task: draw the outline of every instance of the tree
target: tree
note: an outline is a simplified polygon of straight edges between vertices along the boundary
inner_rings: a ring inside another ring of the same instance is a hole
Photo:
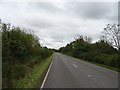
[[[104,28],[104,32],[108,39],[111,40],[112,40],[113,44],[113,46],[117,48],[119,51],[120,49],[120,25],[118,24],[119,25],[115,24],[109,24]]]
[[[92,42],[92,38],[90,37],[85,36],[84,39],[87,43],[91,43]]]
[[[52,54],[53,52],[52,50],[47,48],[48,47],[42,47],[39,41],[39,39],[35,34],[23,31],[24,30],[18,27],[12,26],[10,24],[2,23],[0,21],[0,36],[2,40],[2,73],[2,87],[5,88],[11,88],[16,87],[15,83],[20,81],[19,80],[23,78],[27,73],[31,72],[32,68],[46,58]],[[0,49],[1,51],[1,47]]]

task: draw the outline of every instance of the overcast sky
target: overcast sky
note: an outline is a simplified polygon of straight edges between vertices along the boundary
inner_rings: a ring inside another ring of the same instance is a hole
[[[50,48],[54,48],[57,49],[62,46],[64,46],[74,40],[73,38],[75,38],[78,34],[81,35],[86,36],[90,36],[94,42],[99,39],[100,35],[101,37],[101,32],[106,25],[106,24],[111,23],[111,24],[115,23],[116,24],[117,23],[118,13],[118,3],[116,2],[63,2],[65,1],[61,2],[4,2],[0,1],[0,19],[1,17],[2,21],[8,23],[9,21],[12,25],[19,26],[27,30],[31,30],[40,38],[40,42],[41,44]]]

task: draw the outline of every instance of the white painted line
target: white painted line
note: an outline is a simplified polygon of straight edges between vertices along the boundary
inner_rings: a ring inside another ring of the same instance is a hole
[[[90,77],[90,75],[87,76]]]
[[[72,63],[73,66],[77,68],[79,68],[74,64]]]
[[[51,67],[53,62],[53,58],[52,60],[48,70],[44,79],[40,88],[40,90],[42,90],[42,88],[43,88],[47,78]]]

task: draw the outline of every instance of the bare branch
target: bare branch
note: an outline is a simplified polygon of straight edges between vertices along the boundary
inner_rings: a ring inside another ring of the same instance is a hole
[[[106,35],[109,39],[113,40],[113,46],[117,47],[118,50],[120,50],[120,25],[112,24],[114,25],[109,24],[105,27],[107,28],[104,28],[104,31]]]

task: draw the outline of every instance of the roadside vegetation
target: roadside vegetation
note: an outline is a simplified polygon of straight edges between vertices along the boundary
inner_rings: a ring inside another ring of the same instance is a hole
[[[64,54],[66,54],[70,56],[72,56],[76,58],[82,59],[88,62],[90,62],[98,65],[101,66],[117,71],[120,71],[120,43],[120,32],[117,27],[117,26],[114,25],[112,26],[111,27],[109,23],[108,26],[104,29],[107,33],[106,35],[101,37],[100,40],[99,40],[95,43],[91,43],[92,38],[85,36],[87,37],[83,37],[82,35],[78,37],[72,42],[68,44],[64,47],[61,47],[58,51]],[[107,35],[111,37],[107,39],[106,37]],[[114,41],[110,41],[110,39],[112,40]],[[111,43],[112,42],[114,43]]]
[[[25,75],[26,76],[16,82],[14,85],[14,88],[40,88],[40,86],[41,86],[47,71],[49,66],[52,59],[52,56],[48,57],[47,59],[45,59],[39,63],[34,67],[30,70],[32,71],[28,73]]]
[[[120,70],[118,66],[119,66],[118,63],[119,65],[118,61],[120,56],[119,51],[114,48],[106,42],[105,42],[101,40],[97,42],[92,44],[93,43],[88,43],[88,42],[84,40],[82,36],[79,37],[79,38],[69,44],[68,43],[65,47],[61,47],[58,51],[64,54],[75,57],[76,58],[82,59],[86,61],[93,62],[95,64],[96,62],[97,66],[99,64],[101,66],[107,67],[109,68],[117,71]]]
[[[105,67],[118,71],[120,70],[119,66],[120,62],[120,36],[117,36],[117,34],[113,35],[113,43],[112,43],[107,39],[103,36],[95,43],[91,43],[92,39],[89,37],[83,37],[82,35],[78,37],[72,42],[68,44],[64,47],[61,47],[59,50],[51,49],[42,46],[39,41],[40,41],[38,37],[32,33],[30,32],[28,32],[18,27],[11,26],[10,24],[2,23],[0,23],[0,31],[2,35],[2,88],[35,88],[40,87],[39,85],[41,84],[45,74],[51,61],[53,52],[57,51],[61,53],[66,54],[73,57],[85,60],[85,61],[89,62]],[[104,29],[108,34],[106,35],[111,35],[111,31],[110,33],[109,30],[116,30],[115,33],[118,30],[118,35],[120,35],[120,31],[118,29],[114,27],[109,25],[108,27]]]
[[[23,88],[25,87],[27,88],[32,87],[36,88],[36,84],[40,82],[40,77],[46,70],[50,62],[50,57],[48,60],[47,58],[51,56],[53,52],[53,50],[46,47],[41,46],[40,42],[38,37],[32,33],[27,32],[18,27],[11,26],[10,24],[1,23],[1,31],[0,31],[2,34],[2,87],[5,88],[11,88],[15,87],[19,88],[19,87]],[[39,80],[38,78],[39,76]]]

